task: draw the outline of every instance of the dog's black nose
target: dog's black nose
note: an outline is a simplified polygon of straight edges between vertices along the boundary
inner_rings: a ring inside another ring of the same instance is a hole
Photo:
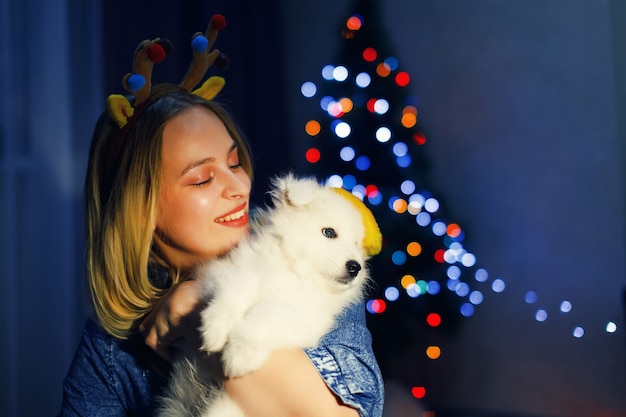
[[[346,262],[346,268],[348,272],[351,277],[356,277],[361,269],[361,265],[357,262],[353,260],[351,260]]]

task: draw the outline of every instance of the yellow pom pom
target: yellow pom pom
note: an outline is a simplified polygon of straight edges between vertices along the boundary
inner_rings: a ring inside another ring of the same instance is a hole
[[[114,119],[120,128],[125,126],[129,117],[132,117],[134,113],[134,109],[126,97],[122,95],[118,94],[111,94],[107,99],[107,105],[109,112],[110,116]]]
[[[363,241],[363,245],[368,256],[373,256],[378,254],[382,249],[382,236],[379,227],[373,214],[361,200],[350,192],[342,188],[331,188],[345,198],[355,206],[360,213],[365,227],[365,236]]]

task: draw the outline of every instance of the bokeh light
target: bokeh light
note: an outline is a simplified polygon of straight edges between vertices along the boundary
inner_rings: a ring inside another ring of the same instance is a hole
[[[407,253],[411,256],[415,257],[421,254],[422,250],[422,246],[417,242],[410,242],[407,246]]]
[[[474,274],[475,280],[478,282],[486,282],[489,276],[488,272],[484,269],[482,268],[480,268],[476,270]]]
[[[364,60],[368,62],[373,62],[377,57],[377,51],[373,48],[369,47],[364,50],[362,55]]]
[[[340,150],[340,158],[344,161],[348,162],[353,160],[356,154],[354,149],[350,146],[346,146]]]
[[[363,18],[359,15],[354,15],[350,17],[349,17],[346,23],[346,27],[350,30],[355,31],[360,29],[363,23]]]
[[[399,291],[396,287],[387,287],[384,293],[388,301],[396,301],[399,297],[400,294]]]
[[[385,77],[389,76],[391,72],[389,65],[383,62],[379,63],[376,67],[376,72],[379,76],[384,78]]]
[[[351,126],[347,123],[343,121],[342,121],[333,126],[333,130],[334,132],[337,136],[338,137],[342,139],[346,138],[350,135],[351,131]]]
[[[439,358],[441,355],[441,350],[439,346],[428,346],[426,350],[426,353],[427,357],[434,360]]]
[[[305,97],[310,98],[314,96],[317,92],[317,87],[315,83],[309,81],[302,84],[301,89],[301,94]]]
[[[469,296],[469,300],[472,304],[477,305],[481,304],[484,300],[484,296],[482,292],[477,290],[476,291],[472,291]]]
[[[356,168],[361,171],[364,171],[370,168],[371,164],[371,163],[370,159],[366,156],[360,156],[356,159],[355,164]]]
[[[322,78],[328,81],[334,79],[333,73],[335,68],[333,65],[327,65],[323,67],[321,72],[322,76]]]
[[[389,109],[389,102],[385,99],[376,99],[373,106],[374,112],[380,115],[385,114]]]
[[[401,251],[395,251],[392,255],[392,262],[396,265],[402,265],[406,263],[407,257],[405,252]]]
[[[402,142],[398,142],[393,145],[392,150],[392,151],[397,157],[401,157],[407,155],[408,152],[408,148],[406,144]]]
[[[358,87],[365,88],[369,86],[371,82],[371,78],[369,74],[363,72],[358,74],[355,78],[355,82]]]
[[[401,124],[406,128],[411,128],[415,126],[417,122],[417,118],[416,115],[409,113],[405,113],[404,115],[403,113],[401,120]]]
[[[421,386],[415,386],[411,388],[411,393],[415,399],[423,399],[426,395],[426,391],[425,387]]]
[[[574,328],[573,332],[573,336],[577,338],[581,338],[584,336],[584,332],[585,333],[583,328],[579,326],[578,326]]]
[[[548,313],[543,309],[540,309],[535,313],[535,317],[536,321],[541,322],[542,322],[546,321],[548,317]]]
[[[407,274],[408,275],[404,275],[401,279],[401,286],[405,289],[409,288],[411,286],[416,284],[416,280],[414,276]]]
[[[506,286],[505,282],[501,279],[495,279],[492,284],[492,290],[496,293],[500,293],[504,291],[506,287]]]
[[[392,57],[388,57],[384,60],[384,64],[388,67],[390,71],[395,71],[398,67],[398,63],[399,65],[397,58],[390,56]]]
[[[321,130],[321,126],[319,122],[315,120],[309,120],[305,125],[305,130],[307,134],[311,136],[315,136],[319,134]]]
[[[321,155],[319,150],[316,148],[309,148],[306,152],[305,156],[307,161],[312,164],[317,163],[321,159]]]
[[[471,317],[474,313],[475,312],[475,308],[473,304],[469,303],[465,303],[461,305],[460,310],[461,315],[465,316],[466,317]]]
[[[528,291],[525,296],[525,302],[529,304],[534,304],[537,300],[537,294],[533,291]]]
[[[393,209],[396,213],[401,214],[405,212],[406,212],[408,206],[407,201],[401,198],[395,198],[393,202]]]
[[[345,81],[347,79],[349,74],[348,69],[344,66],[338,66],[333,69],[333,71],[332,76],[335,81],[341,82]]]
[[[398,72],[395,77],[395,81],[398,86],[403,87],[407,86],[409,84],[410,80],[410,75],[406,72],[401,71],[403,72]]]
[[[369,300],[366,304],[366,308],[370,313],[375,314],[380,314],[384,312],[386,310],[387,306],[385,301],[381,299],[372,299],[374,300]]]
[[[379,127],[376,131],[375,136],[378,142],[384,143],[388,142],[391,138],[391,130],[387,127],[382,126],[384,127]]]
[[[418,132],[413,134],[413,139],[416,144],[420,145],[424,145],[426,142],[426,135],[422,132]]]
[[[414,182],[411,180],[404,180],[401,184],[400,188],[402,192],[406,195],[410,195],[410,194],[414,193],[416,187]]]
[[[432,327],[437,327],[441,324],[442,320],[441,316],[437,313],[432,312],[427,315],[426,320],[427,324]]]

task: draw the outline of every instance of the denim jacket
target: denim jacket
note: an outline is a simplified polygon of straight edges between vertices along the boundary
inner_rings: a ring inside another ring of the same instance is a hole
[[[106,333],[92,318],[85,325],[83,335],[63,385],[63,400],[59,416],[152,416],[154,411],[155,398],[167,381],[168,365],[143,343],[142,338],[137,335],[126,340],[120,340]],[[384,388],[380,371],[371,348],[371,336],[365,324],[365,312],[362,304],[355,304],[340,316],[334,329],[325,336],[317,347],[304,350],[331,390],[346,404],[355,408],[362,417],[382,417]]]

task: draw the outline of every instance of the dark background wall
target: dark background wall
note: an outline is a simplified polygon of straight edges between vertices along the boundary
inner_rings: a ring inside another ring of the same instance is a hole
[[[426,406],[488,414],[544,417],[625,416],[626,356],[624,325],[624,111],[626,103],[625,7],[621,1],[549,0],[444,0],[435,2],[391,0],[380,2],[380,17],[402,66],[412,75],[411,91],[419,98],[420,122],[428,133],[429,180],[446,208],[467,231],[467,243],[484,267],[507,282],[505,293],[489,295],[474,316],[464,321],[458,333],[442,341],[442,359],[420,372],[429,372],[429,405],[407,398],[407,388],[399,382],[399,401],[390,401],[386,414],[399,416]],[[211,14],[224,13],[229,24],[217,43],[232,59],[222,100],[227,103],[250,138],[257,161],[256,199],[261,200],[267,176],[301,164],[303,125],[308,118],[299,91],[302,82],[318,78],[321,67],[335,59],[338,29],[356,1],[248,1],[182,2],[1,0],[0,16],[2,85],[0,172],[0,261],[7,278],[0,283],[0,369],[0,406],[11,416],[52,415],[59,406],[61,381],[71,359],[85,314],[82,269],[81,185],[91,128],[109,92],[121,92],[121,76],[130,70],[132,50],[140,39],[157,36],[169,37],[175,44],[175,54],[155,69],[155,82],[179,80],[188,65],[190,34],[204,29]],[[537,306],[524,303],[524,293],[534,290],[550,318],[542,324],[533,319]],[[557,308],[563,299],[572,302],[572,312],[563,315]],[[620,326],[614,335],[603,330],[609,319]],[[586,330],[582,339],[571,336],[575,325]],[[388,381],[395,396],[397,381]]]

